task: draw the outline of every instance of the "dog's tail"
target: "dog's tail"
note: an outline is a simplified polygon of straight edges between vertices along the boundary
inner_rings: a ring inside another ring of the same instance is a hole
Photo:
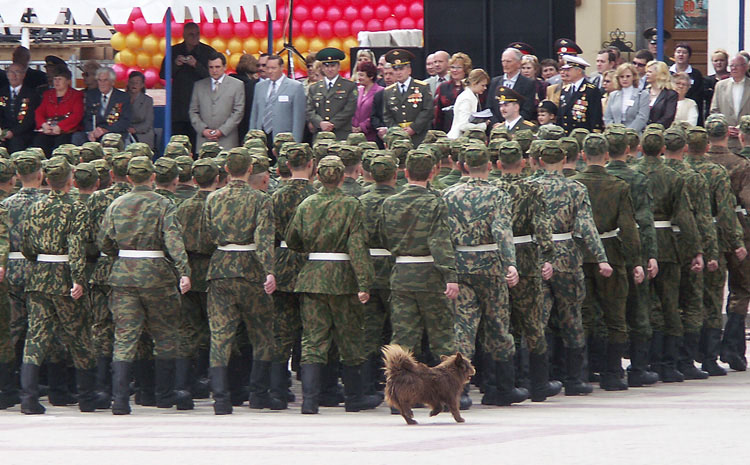
[[[385,373],[387,378],[397,377],[407,372],[413,372],[417,362],[414,357],[412,352],[396,344],[387,345],[382,348],[382,352],[384,357]]]

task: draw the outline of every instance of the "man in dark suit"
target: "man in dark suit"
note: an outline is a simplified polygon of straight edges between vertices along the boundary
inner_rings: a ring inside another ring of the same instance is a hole
[[[19,64],[13,63],[7,68],[7,74],[9,85],[0,87],[0,127],[2,131],[0,137],[2,144],[11,153],[25,149],[30,145],[34,135],[35,123],[34,113],[40,102],[40,98],[34,87],[24,85],[25,68]]]
[[[72,139],[72,144],[81,145],[88,141],[99,141],[105,133],[119,133],[125,141],[130,126],[131,112],[130,97],[124,92],[114,88],[116,74],[111,68],[101,67],[96,74],[98,88],[94,90],[88,90],[85,95],[85,103],[83,123],[84,131],[75,133]]]
[[[496,97],[500,87],[507,87],[524,97],[520,112],[521,116],[527,120],[534,120],[536,84],[530,79],[525,77],[520,74],[521,61],[523,54],[517,48],[509,47],[502,53],[502,63],[504,74],[493,78],[490,83],[487,95],[491,97],[485,100],[485,108],[489,108],[493,114],[491,121],[493,127],[499,126],[503,119]]]
[[[382,139],[386,133],[388,129],[384,120],[383,113],[383,105],[384,89],[374,95],[372,108],[371,119],[370,119],[372,127],[375,128],[378,134],[376,141],[379,147],[384,148],[384,143]],[[382,77],[383,87],[387,87],[395,82],[395,78],[393,69],[389,62],[384,64]],[[384,55],[382,60],[385,60]]]
[[[585,68],[590,65],[581,58],[571,55],[564,56],[565,63],[563,67],[569,73],[569,84],[565,85],[561,92],[557,123],[569,134],[575,128],[585,128],[592,132],[601,132],[603,128],[603,115],[601,103],[601,95],[597,87],[586,81]]]
[[[24,87],[32,89],[36,89],[36,88],[47,84],[47,73],[35,69],[29,68],[29,65],[31,58],[30,50],[23,46],[17,46],[14,50],[12,56],[12,62],[21,66],[25,71],[25,75],[23,83]]]
[[[329,131],[335,133],[337,140],[344,141],[351,132],[351,121],[356,109],[358,97],[358,89],[355,83],[340,76],[341,61],[346,57],[343,51],[335,48],[325,48],[316,54],[317,61],[322,62],[324,78],[311,85],[308,90],[306,109],[307,120],[313,125],[313,134],[322,131]]]
[[[434,112],[432,95],[428,84],[422,81],[416,80],[411,77],[412,70],[411,64],[415,58],[411,52],[401,49],[393,49],[386,54],[386,61],[392,65],[396,82],[383,91],[383,118],[387,127],[400,126],[410,135],[412,142],[415,147],[421,143],[431,126]]]

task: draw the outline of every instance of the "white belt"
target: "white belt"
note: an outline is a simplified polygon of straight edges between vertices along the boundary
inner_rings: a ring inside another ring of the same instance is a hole
[[[20,252],[9,252],[8,257],[9,260],[20,260],[25,259],[25,256]]]
[[[654,227],[657,229],[668,229],[672,228],[672,224],[670,220],[665,220],[667,221],[654,221]]]
[[[671,228],[674,233],[680,233],[681,231],[680,227],[676,225],[673,225]]]
[[[412,263],[410,264],[429,263],[434,263],[434,258],[430,255],[426,256],[400,256],[396,257],[395,263],[407,264]]]
[[[370,256],[375,257],[385,257],[390,256],[392,255],[390,251],[386,249],[382,248],[370,248],[369,251]]]
[[[746,216],[748,215],[747,210],[740,205],[737,205],[735,208],[735,212],[737,213],[741,213]]]
[[[159,250],[119,250],[118,256],[122,258],[134,258],[138,259],[145,258],[164,258],[165,256],[164,252]]]
[[[105,252],[100,252],[100,257],[108,257],[110,256],[104,253]]]
[[[522,244],[529,243],[533,242],[535,236],[531,235],[523,235],[525,236],[521,236],[513,237],[513,243],[517,245],[518,244]]]
[[[37,262],[60,263],[64,263],[69,261],[69,256],[67,255],[42,254],[38,254],[36,260]]]
[[[229,252],[240,252],[257,251],[257,246],[253,243],[249,244],[227,244],[223,246],[217,246],[217,250]]]
[[[314,253],[309,253],[308,258],[309,260],[320,261],[350,261],[350,256],[346,253],[320,253],[312,252]]]
[[[717,223],[717,218],[715,217],[713,217],[713,223]]]
[[[606,239],[616,237],[620,230],[618,227],[617,229],[610,231],[605,232],[600,234],[600,239]]]
[[[279,248],[288,248],[288,246],[286,242],[287,241],[281,241],[279,245]]]
[[[570,240],[573,238],[572,233],[568,232],[569,233],[556,233],[552,234],[552,240],[556,242]]]
[[[482,252],[495,251],[499,250],[499,245],[496,243],[492,243],[490,244],[485,244],[474,246],[465,246],[457,245],[455,248],[456,251],[463,252]]]

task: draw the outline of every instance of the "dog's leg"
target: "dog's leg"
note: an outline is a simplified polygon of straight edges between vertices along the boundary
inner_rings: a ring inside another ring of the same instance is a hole
[[[429,414],[430,417],[432,417],[437,415],[443,411],[442,404],[438,404],[437,406],[433,405],[429,405],[432,409]]]
[[[450,410],[456,422],[461,423],[463,423],[465,420],[461,417],[459,407],[459,403],[458,399],[456,399],[451,402],[450,406]]]
[[[402,416],[409,425],[413,425],[418,423],[417,422],[414,418],[414,414],[410,406],[403,408],[399,407]]]

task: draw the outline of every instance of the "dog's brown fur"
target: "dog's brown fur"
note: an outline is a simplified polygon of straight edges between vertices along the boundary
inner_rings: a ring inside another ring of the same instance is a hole
[[[459,401],[463,387],[476,372],[470,361],[458,353],[451,356],[442,356],[440,364],[433,368],[417,361],[411,351],[404,350],[400,345],[387,345],[382,350],[384,357],[386,378],[385,399],[390,405],[399,411],[408,424],[417,424],[412,409],[415,404],[422,403],[428,405],[431,409],[430,416],[434,416],[440,413],[444,408],[448,408],[457,422],[464,422],[459,411]]]

